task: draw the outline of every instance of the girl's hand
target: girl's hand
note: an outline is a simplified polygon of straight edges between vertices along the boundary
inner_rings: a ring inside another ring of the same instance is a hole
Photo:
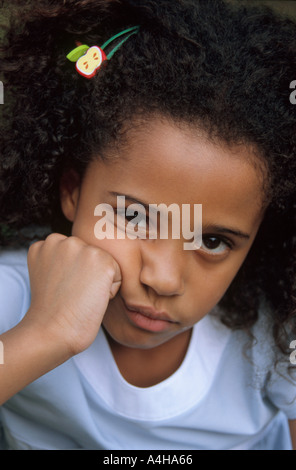
[[[31,245],[28,254],[28,263],[31,286],[31,306],[23,321],[40,328],[52,337],[54,343],[61,348],[67,348],[71,357],[87,348],[94,340],[97,334],[110,299],[115,296],[121,284],[121,274],[119,266],[112,256],[107,252],[99,248],[87,244],[75,236],[68,237],[55,233],[48,236],[45,241],[39,241]]]

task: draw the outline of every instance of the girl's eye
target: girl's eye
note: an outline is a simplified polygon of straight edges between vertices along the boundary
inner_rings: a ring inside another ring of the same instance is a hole
[[[135,235],[135,238],[149,238],[147,234],[149,231],[149,222],[148,218],[146,214],[134,209],[130,205],[131,215],[127,212],[127,208],[115,209],[115,212],[117,216],[117,226],[122,230],[126,232],[129,238],[131,234]]]
[[[219,237],[210,235],[204,235],[202,239],[202,245],[200,249],[201,250],[206,253],[210,255],[221,255],[225,254],[230,250],[232,249],[232,245],[230,241],[223,240]]]
[[[135,227],[137,226],[142,229],[146,229],[148,224],[147,225],[146,216],[145,214],[138,213],[140,212],[135,211],[134,215],[130,216],[125,214],[125,218],[127,222],[135,226]]]

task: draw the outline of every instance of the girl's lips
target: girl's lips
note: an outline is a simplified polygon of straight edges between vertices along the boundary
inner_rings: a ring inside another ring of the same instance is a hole
[[[171,328],[172,324],[176,323],[164,312],[158,312],[148,307],[129,306],[124,303],[124,306],[128,317],[132,323],[142,329],[154,332],[160,332],[165,330]]]

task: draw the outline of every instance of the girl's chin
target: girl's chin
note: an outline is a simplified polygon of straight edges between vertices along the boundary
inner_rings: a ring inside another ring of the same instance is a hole
[[[137,331],[114,331],[114,329],[109,327],[108,322],[106,322],[107,324],[103,322],[102,326],[109,343],[111,347],[120,347],[120,346],[128,348],[148,350],[160,346],[168,341],[177,334],[168,336],[144,331],[139,329],[132,328]]]

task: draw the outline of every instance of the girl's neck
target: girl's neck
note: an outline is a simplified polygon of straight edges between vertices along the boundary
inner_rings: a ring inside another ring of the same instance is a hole
[[[149,387],[157,384],[171,376],[181,365],[185,357],[191,337],[192,328],[179,334],[165,343],[157,347],[150,349],[139,349],[127,347],[118,343],[112,339],[110,335],[104,330],[115,361],[120,372],[124,379],[132,385],[139,387]]]

